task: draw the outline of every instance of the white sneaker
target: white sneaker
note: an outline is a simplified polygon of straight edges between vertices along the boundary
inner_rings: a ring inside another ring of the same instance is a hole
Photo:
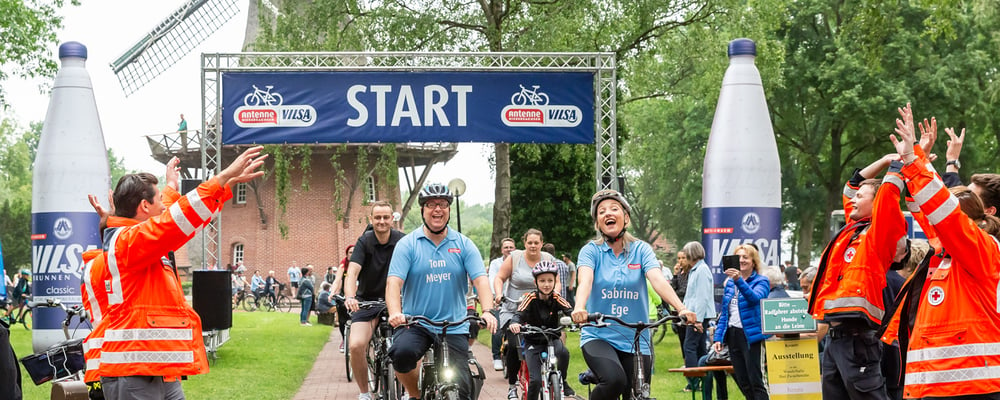
[[[358,395],[358,400],[372,400],[372,397],[370,393],[362,393]]]
[[[503,369],[503,364],[502,360],[496,359],[494,359],[493,362],[493,367],[495,371],[502,371]]]
[[[507,399],[510,400],[518,400],[518,397],[517,390],[516,386],[513,386],[509,388]]]
[[[339,347],[339,351],[340,353],[344,353],[345,351],[345,343],[347,342],[342,342],[340,346]]]

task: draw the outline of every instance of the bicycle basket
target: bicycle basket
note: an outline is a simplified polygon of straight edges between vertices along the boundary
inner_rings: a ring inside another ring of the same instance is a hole
[[[85,362],[82,344],[83,339],[79,338],[59,343],[42,352],[30,355],[20,359],[20,361],[36,385],[40,385],[51,380],[58,380],[69,377],[85,369]]]

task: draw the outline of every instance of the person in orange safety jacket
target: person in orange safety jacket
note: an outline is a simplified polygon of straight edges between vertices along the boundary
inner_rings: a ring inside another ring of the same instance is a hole
[[[909,121],[897,122],[900,139],[893,135],[891,139],[904,164],[902,171],[914,199],[927,218],[927,222],[937,233],[945,254],[937,269],[927,277],[919,296],[915,301],[919,301],[906,355],[904,398],[955,398],[1000,399],[1000,272],[1000,243],[996,237],[1000,232],[1000,220],[984,214],[982,201],[966,188],[959,187],[948,190],[942,181],[913,151],[912,113],[903,117]]]
[[[101,257],[108,248],[104,245],[102,250],[91,250],[81,254],[84,266],[81,284],[82,303],[91,321],[92,331],[83,342],[84,355],[86,363],[84,380],[92,391],[98,390],[100,378],[99,369],[104,327],[100,323],[108,312],[108,293],[110,289],[110,274],[108,273],[106,259]],[[162,194],[163,207],[170,207],[180,196],[177,190],[179,186],[178,157],[173,157],[167,164],[165,175],[166,181]],[[89,195],[89,200],[100,218],[100,226],[102,237],[104,236],[105,228],[127,226],[127,219],[111,216],[114,212],[113,201],[113,193],[109,192],[108,203],[112,205],[110,213],[99,203],[95,195]]]
[[[822,361],[822,390],[824,398],[849,399],[888,399],[884,378],[881,371],[882,346],[878,339],[876,328],[880,326],[885,313],[882,292],[886,285],[886,273],[897,255],[906,250],[906,224],[899,205],[904,183],[896,168],[891,168],[882,181],[870,179],[890,165],[898,156],[891,154],[856,172],[844,188],[844,206],[849,222],[829,244],[823,254],[812,289],[809,310],[814,318],[831,324],[827,335],[831,338],[825,349]]]
[[[148,398],[178,399],[185,398],[178,378],[209,372],[201,330],[201,320],[185,299],[175,268],[167,257],[168,253],[181,247],[219,211],[232,194],[229,185],[249,181],[263,175],[263,171],[256,171],[263,163],[267,155],[260,155],[262,147],[258,146],[245,150],[225,169],[167,207],[163,204],[155,176],[147,173],[129,174],[120,179],[113,194],[115,214],[118,218],[109,219],[103,245],[107,249],[99,259],[104,259],[109,277],[105,287],[108,298],[108,309],[96,331],[103,331],[99,372],[105,398],[112,400]]]

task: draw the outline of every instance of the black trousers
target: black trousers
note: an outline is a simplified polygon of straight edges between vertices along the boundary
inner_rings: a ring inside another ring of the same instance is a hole
[[[734,377],[739,388],[746,399],[751,400],[768,400],[769,396],[764,382],[762,357],[763,351],[763,341],[752,344],[748,343],[743,329],[730,326],[726,329],[725,336],[726,343],[729,347],[730,355],[734,369]],[[841,399],[838,397],[823,397],[830,399]]]
[[[641,357],[644,379],[646,383],[650,383],[650,373],[652,365],[652,358],[647,355],[638,355],[618,351],[608,343],[600,340],[592,340],[582,346],[582,352],[588,367],[596,377],[598,382],[590,395],[590,399],[618,399],[629,394],[633,384],[633,373],[635,358]]]
[[[865,328],[849,327],[845,325],[831,327],[828,334],[830,340],[822,356],[822,392],[824,398],[833,399],[872,400],[889,400],[881,367],[882,345],[875,330]]]
[[[5,322],[0,321],[0,400],[17,399],[21,399],[22,395],[21,375],[20,368],[17,362],[17,358],[10,343],[10,338],[8,326]]]
[[[529,375],[529,385],[526,400],[536,400],[540,397],[541,389],[546,382],[547,377],[542,374],[543,368],[541,354],[547,351],[547,345],[543,344],[528,344],[525,353],[525,360]],[[555,355],[558,361],[557,366],[562,378],[562,383],[565,387],[568,366],[569,362],[569,352],[560,340],[556,340],[554,344]],[[554,395],[557,399],[562,394]]]
[[[406,328],[397,328],[393,337],[393,343],[389,350],[389,355],[393,362],[393,366],[396,371],[402,373],[407,373],[418,367],[418,362],[438,339],[438,336],[422,326],[417,325]],[[447,334],[443,345],[448,346],[449,362],[456,372],[459,386],[459,399],[471,399],[472,387],[471,372],[469,368],[469,351],[468,334]],[[439,360],[442,355],[435,352],[434,356]]]

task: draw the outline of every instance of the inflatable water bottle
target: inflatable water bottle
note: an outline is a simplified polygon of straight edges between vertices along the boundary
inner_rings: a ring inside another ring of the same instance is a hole
[[[87,200],[87,194],[95,194],[104,202],[110,186],[110,176],[106,149],[90,76],[85,67],[87,48],[79,42],[66,42],[59,46],[60,68],[56,76],[43,126],[37,153],[33,177],[32,212],[32,295],[35,302],[53,298],[69,306],[81,303],[82,252],[100,247],[99,217]],[[37,352],[65,339],[61,324],[66,314],[59,308],[38,308],[33,311],[33,349]],[[69,330],[76,337],[85,337],[89,332],[89,326],[76,327],[76,320]]]
[[[728,45],[729,66],[725,73],[706,151],[703,170],[702,219],[703,234],[702,243],[706,251],[706,259],[720,283],[725,279],[722,269],[722,256],[732,254],[739,244],[754,243],[759,250],[763,265],[778,265],[781,222],[781,174],[779,157],[759,72],[755,65],[756,45],[751,39],[734,39]]]

